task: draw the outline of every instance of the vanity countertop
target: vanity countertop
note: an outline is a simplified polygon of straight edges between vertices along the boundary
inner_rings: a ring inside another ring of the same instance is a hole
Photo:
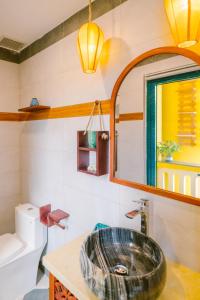
[[[51,273],[69,290],[80,300],[98,300],[98,298],[90,291],[85,282],[81,274],[79,259],[80,253],[80,249],[83,242],[86,238],[89,233],[78,238],[43,257],[43,264],[47,269]],[[200,300],[200,273],[195,272],[190,269],[178,264],[172,262],[168,260],[167,263],[167,281],[166,285],[162,294],[158,300]]]

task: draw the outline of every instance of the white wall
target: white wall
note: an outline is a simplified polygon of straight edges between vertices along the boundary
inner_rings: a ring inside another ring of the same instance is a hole
[[[17,122],[0,122],[0,235],[6,232],[10,232],[14,230],[14,208],[19,201],[20,197],[20,124]],[[19,66],[16,64],[3,61],[0,61],[0,112],[12,112],[16,111],[19,105]]]
[[[0,60],[0,112],[16,112],[19,107],[19,65],[5,61]]]
[[[125,218],[124,214],[135,207],[131,200],[145,197],[152,200],[151,229],[151,234],[161,245],[168,256],[187,265],[200,270],[200,258],[197,254],[200,249],[199,234],[199,208],[167,199],[163,199],[155,196],[114,184],[109,182],[108,176],[96,177],[76,172],[76,131],[85,128],[87,117],[39,121],[23,123],[21,142],[22,148],[21,166],[22,170],[22,189],[23,201],[30,201],[35,204],[40,205],[51,203],[54,208],[62,208],[71,214],[67,223],[69,228],[64,231],[58,228],[51,228],[49,232],[49,250],[55,248],[82,233],[87,229],[91,230],[98,221],[112,225],[133,227],[138,225],[138,220],[129,220]],[[40,98],[41,103],[56,106],[79,103],[91,100],[109,98],[115,81],[121,71],[129,61],[142,52],[155,47],[173,44],[164,12],[162,0],[148,1],[144,0],[136,1],[130,0],[96,20],[102,27],[107,38],[106,47],[109,52],[104,53],[104,61],[95,75],[86,75],[82,73],[76,49],[76,39],[77,33],[72,34],[26,61],[20,65],[20,81],[21,85],[20,96],[21,106],[28,105],[33,96]],[[108,115],[105,119],[107,130],[109,127]]]

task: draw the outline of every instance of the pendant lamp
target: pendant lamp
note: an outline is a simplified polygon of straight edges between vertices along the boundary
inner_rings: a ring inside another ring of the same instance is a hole
[[[199,42],[200,38],[200,0],[164,0],[165,6],[166,11],[170,25],[172,33],[178,47],[189,47]]]
[[[100,57],[103,46],[104,40],[104,35],[100,27],[92,21],[91,0],[89,0],[89,22],[82,25],[78,33],[78,37],[77,41],[81,64],[82,66],[83,72],[88,73],[93,73],[96,71],[97,67]]]

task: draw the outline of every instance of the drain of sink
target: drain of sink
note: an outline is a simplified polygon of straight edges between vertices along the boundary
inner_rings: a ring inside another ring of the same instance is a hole
[[[123,265],[117,264],[119,265],[117,265],[113,267],[113,272],[118,275],[128,275],[128,268]]]

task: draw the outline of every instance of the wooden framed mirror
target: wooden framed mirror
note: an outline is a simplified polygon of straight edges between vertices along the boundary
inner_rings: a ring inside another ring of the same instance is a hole
[[[148,51],[135,58],[121,73],[114,86],[111,99],[111,110],[110,129],[111,135],[110,160],[110,180],[116,183],[187,203],[200,206],[200,56],[189,50],[176,47],[163,47]]]

